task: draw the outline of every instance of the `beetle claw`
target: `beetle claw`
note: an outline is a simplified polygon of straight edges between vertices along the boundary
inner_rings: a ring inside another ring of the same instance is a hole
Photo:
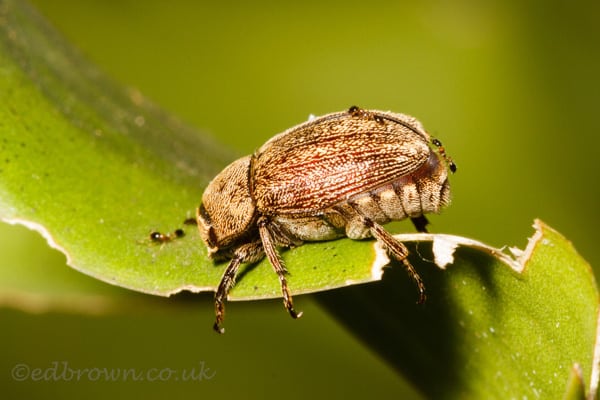
[[[222,334],[226,331],[225,330],[224,328],[220,326],[219,322],[215,322],[213,326],[213,330],[218,333],[221,334]]]
[[[303,312],[302,311],[298,312],[296,312],[291,303],[289,304],[284,302],[285,304],[285,306],[288,311],[288,312],[293,319],[295,319],[300,318],[303,314]]]
[[[420,289],[419,293],[419,297],[417,301],[417,304],[420,305],[424,304],[426,301],[427,296],[426,295],[424,291],[421,291],[421,288],[418,289]]]
[[[223,302],[217,299],[215,302],[215,316],[216,314],[215,322],[213,325],[213,330],[219,334],[223,334],[225,330],[224,329],[221,325],[224,319],[224,313],[225,311]]]

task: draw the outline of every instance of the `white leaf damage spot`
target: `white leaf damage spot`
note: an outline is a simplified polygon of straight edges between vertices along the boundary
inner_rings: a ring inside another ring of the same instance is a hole
[[[451,237],[447,237],[444,235],[433,239],[433,246],[432,250],[434,255],[434,261],[436,265],[440,268],[445,269],[446,266],[454,262],[454,252],[460,243]]]
[[[383,247],[377,240],[374,244],[375,256],[374,262],[373,262],[371,270],[371,276],[373,280],[381,280],[383,273],[383,269],[390,261],[389,257],[386,250]]]
[[[189,291],[187,292],[196,293],[211,292],[215,290],[216,289],[212,286],[207,286],[187,285],[183,285],[169,291],[165,294],[165,296],[170,297],[179,293]]]
[[[399,242],[432,242],[432,249],[435,263],[439,268],[444,269],[454,262],[454,254],[457,248],[461,247],[465,247],[477,250],[487,254],[495,258],[517,272],[522,273],[535,247],[539,242],[543,234],[540,220],[535,220],[533,227],[536,229],[534,235],[529,239],[527,247],[524,251],[514,247],[507,247],[509,253],[505,252],[505,248],[496,248],[476,240],[460,236],[443,234],[417,233],[401,234],[393,235]],[[374,245],[375,253],[375,259],[372,265],[371,272],[371,276],[373,280],[380,280],[383,274],[383,269],[390,261],[388,254],[382,246],[376,241]]]

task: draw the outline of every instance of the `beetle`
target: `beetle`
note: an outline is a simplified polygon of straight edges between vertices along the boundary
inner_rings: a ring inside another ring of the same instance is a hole
[[[420,303],[425,300],[425,287],[419,275],[409,261],[407,248],[381,226],[393,220],[411,219],[417,231],[426,232],[426,213],[437,213],[450,202],[448,171],[455,172],[457,168],[437,139],[431,139],[419,121],[407,115],[352,107],[346,111],[329,114],[308,121],[271,138],[254,153],[232,162],[207,185],[196,215],[200,235],[208,249],[209,257],[214,260],[230,260],[215,293],[215,330],[221,334],[225,310],[224,302],[234,282],[241,263],[257,263],[266,256],[279,278],[285,308],[294,319],[303,314],[295,310],[286,279],[287,271],[276,247],[292,248],[311,241],[325,241],[345,237],[357,240],[372,237],[379,241],[392,257],[401,262],[417,285]]]

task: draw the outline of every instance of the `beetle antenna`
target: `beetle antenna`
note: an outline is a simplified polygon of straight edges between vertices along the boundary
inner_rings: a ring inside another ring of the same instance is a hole
[[[432,140],[432,144],[433,144],[438,148],[438,152],[446,162],[451,172],[454,173],[456,172],[457,168],[456,164],[453,162],[451,157],[446,154],[445,149],[442,144],[438,139],[433,138]]]

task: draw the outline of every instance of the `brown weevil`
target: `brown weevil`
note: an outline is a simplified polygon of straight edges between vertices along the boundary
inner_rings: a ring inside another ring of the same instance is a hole
[[[391,221],[410,218],[418,231],[426,232],[426,213],[437,213],[450,202],[448,170],[453,172],[457,169],[437,139],[431,139],[417,119],[402,114],[364,110],[354,106],[347,111],[330,114],[310,120],[273,137],[253,154],[234,161],[210,182],[203,194],[201,204],[197,210],[197,221],[201,237],[208,247],[209,256],[216,260],[230,260],[215,294],[216,331],[223,333],[224,302],[234,283],[240,264],[257,262],[266,256],[279,277],[285,307],[294,319],[302,314],[295,311],[286,279],[286,270],[276,247],[296,247],[307,241],[326,241],[346,236],[352,239],[363,239],[372,236],[384,246],[391,256],[402,263],[418,287],[420,303],[425,299],[425,289],[422,280],[407,258],[408,249],[381,226]]]

